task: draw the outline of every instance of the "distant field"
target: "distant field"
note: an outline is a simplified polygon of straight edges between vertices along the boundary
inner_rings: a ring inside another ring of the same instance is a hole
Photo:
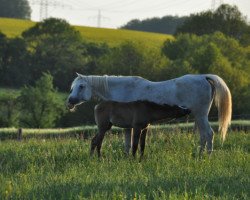
[[[95,28],[79,26],[75,26],[76,29],[79,30],[82,35],[86,40],[98,43],[105,42],[110,45],[113,46],[117,45],[125,41],[132,41],[143,44],[147,47],[159,48],[166,39],[174,39],[171,35],[152,33],[143,32],[126,30],[114,29],[99,28]],[[0,18],[0,30],[9,37],[13,37],[20,36],[23,31],[29,28],[35,24],[35,22],[24,20],[12,19]]]
[[[10,19],[4,18],[0,18],[0,31],[7,35],[9,37],[13,37],[20,36],[23,31],[29,28],[35,24],[34,22],[28,20]]]
[[[0,142],[0,199],[86,199],[132,199],[136,200],[153,199],[168,199],[172,200],[183,199],[208,199],[242,199],[248,200],[250,196],[250,165],[250,134],[241,132],[231,132],[222,147],[219,139],[215,136],[215,150],[210,158],[206,157],[198,159],[199,145],[199,139],[198,135],[177,132],[170,134],[163,131],[152,131],[147,140],[144,159],[140,163],[138,159],[123,155],[124,137],[108,134],[104,139],[102,151],[103,155],[101,159],[89,157],[90,140],[65,139],[49,140],[30,140],[21,142],[13,141]]]

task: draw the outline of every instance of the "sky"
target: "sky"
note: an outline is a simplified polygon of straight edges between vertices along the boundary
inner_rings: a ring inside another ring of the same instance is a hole
[[[40,2],[48,2],[48,17],[53,17],[62,18],[68,21],[70,24],[75,25],[108,28],[118,28],[133,19],[138,19],[140,20],[155,17],[162,17],[168,15],[188,16],[190,14],[208,10],[214,7],[217,8],[222,3],[226,3],[232,5],[236,5],[244,16],[247,16],[248,21],[250,21],[250,0],[29,0],[32,11],[31,18],[34,21],[40,21]],[[45,18],[45,9],[42,14]]]

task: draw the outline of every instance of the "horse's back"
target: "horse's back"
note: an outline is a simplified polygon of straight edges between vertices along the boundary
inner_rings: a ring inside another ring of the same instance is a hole
[[[121,102],[127,102],[144,101],[148,101],[156,103],[161,105],[165,104],[182,106],[191,109],[193,113],[198,112],[206,112],[209,107],[210,103],[212,99],[212,91],[211,86],[207,80],[205,75],[197,75],[189,74],[177,78],[165,81],[157,82],[152,82],[147,80],[140,77],[120,77],[113,78],[113,82],[109,82],[110,86],[113,90],[110,90],[110,100]]]
[[[211,86],[207,80],[205,75],[196,75],[188,74],[190,75],[185,75],[181,77],[172,80],[175,82],[176,89],[175,92],[175,97],[174,97],[178,105],[184,106],[189,108],[191,109],[195,109],[198,105],[200,110],[202,107],[207,108],[208,104],[210,104],[210,103],[212,99],[212,91]]]

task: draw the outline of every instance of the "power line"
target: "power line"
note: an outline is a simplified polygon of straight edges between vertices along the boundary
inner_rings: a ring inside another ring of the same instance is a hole
[[[191,0],[179,0],[179,2],[163,3],[159,3],[150,5],[148,4],[144,4],[139,8],[130,9],[127,7],[130,7],[136,3],[140,3],[137,1],[133,1],[123,2],[119,1],[113,6],[109,6],[108,8],[104,8],[111,4],[106,4],[98,7],[103,11],[105,11],[111,13],[134,13],[153,12],[170,8],[171,7],[182,4],[182,5],[185,4],[189,5]],[[78,8],[73,9],[81,11],[85,10],[91,11],[96,10],[98,10],[93,7],[89,8],[83,7],[79,5]],[[204,4],[203,2],[202,4]],[[118,4],[119,3],[121,4]]]

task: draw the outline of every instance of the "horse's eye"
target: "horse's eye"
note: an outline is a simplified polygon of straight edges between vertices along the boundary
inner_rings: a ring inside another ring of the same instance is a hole
[[[79,85],[79,89],[81,89],[81,91],[84,87],[84,85]]]

